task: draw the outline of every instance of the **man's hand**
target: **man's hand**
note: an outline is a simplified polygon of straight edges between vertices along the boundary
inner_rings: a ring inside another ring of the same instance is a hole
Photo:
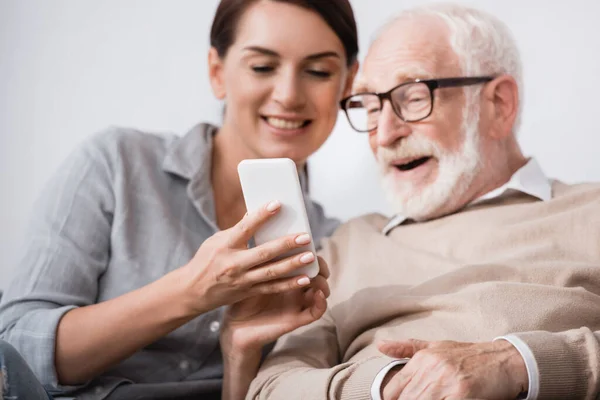
[[[379,344],[379,350],[390,357],[411,359],[401,370],[392,369],[382,384],[382,400],[427,399],[444,400],[465,399],[514,399],[528,388],[528,377],[525,364],[520,354],[512,344],[504,340],[486,343],[462,343],[449,341],[431,342],[416,340],[405,341],[384,341]]]

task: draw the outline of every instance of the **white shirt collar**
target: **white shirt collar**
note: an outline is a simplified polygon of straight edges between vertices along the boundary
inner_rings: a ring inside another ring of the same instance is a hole
[[[552,193],[550,180],[546,177],[537,161],[532,157],[524,166],[514,173],[509,181],[502,186],[491,191],[469,203],[469,205],[488,200],[500,197],[510,190],[518,191],[534,197],[542,201],[549,201],[552,197]],[[390,220],[390,222],[383,228],[382,232],[385,236],[393,229],[404,222],[407,218],[401,215],[397,215]]]

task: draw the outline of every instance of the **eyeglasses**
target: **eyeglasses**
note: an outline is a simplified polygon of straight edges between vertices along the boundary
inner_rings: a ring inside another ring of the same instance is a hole
[[[349,122],[353,129],[359,132],[369,132],[377,128],[383,105],[384,100],[390,101],[392,108],[397,116],[405,122],[415,122],[420,121],[430,116],[432,112],[434,99],[433,93],[435,89],[442,88],[467,86],[489,82],[496,77],[490,76],[483,76],[479,77],[463,77],[423,80],[419,79],[401,84],[384,93],[359,93],[346,98],[340,102],[340,106],[344,111]]]

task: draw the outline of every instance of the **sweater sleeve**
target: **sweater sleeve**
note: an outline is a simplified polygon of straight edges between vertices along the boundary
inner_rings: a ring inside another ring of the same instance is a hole
[[[318,321],[281,338],[273,351],[262,367],[251,386],[246,399],[293,400],[310,400],[337,399],[354,400],[370,398],[372,383],[380,370],[390,363],[391,359],[383,356],[370,357],[354,362],[340,363],[338,345],[335,328],[330,315],[326,314]]]
[[[513,334],[522,340],[531,350],[536,360],[539,372],[539,399],[560,399],[565,398],[594,399],[600,390],[600,331],[594,332],[587,328],[583,327],[578,329],[555,333],[543,331],[517,333]]]

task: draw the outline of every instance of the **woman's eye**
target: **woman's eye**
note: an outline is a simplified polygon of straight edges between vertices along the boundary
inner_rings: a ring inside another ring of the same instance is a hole
[[[252,67],[251,67],[254,72],[260,74],[264,74],[272,72],[274,69],[273,67],[269,66],[254,66]]]
[[[308,73],[316,77],[321,78],[328,78],[332,75],[331,73],[327,71],[317,70],[309,70]]]

